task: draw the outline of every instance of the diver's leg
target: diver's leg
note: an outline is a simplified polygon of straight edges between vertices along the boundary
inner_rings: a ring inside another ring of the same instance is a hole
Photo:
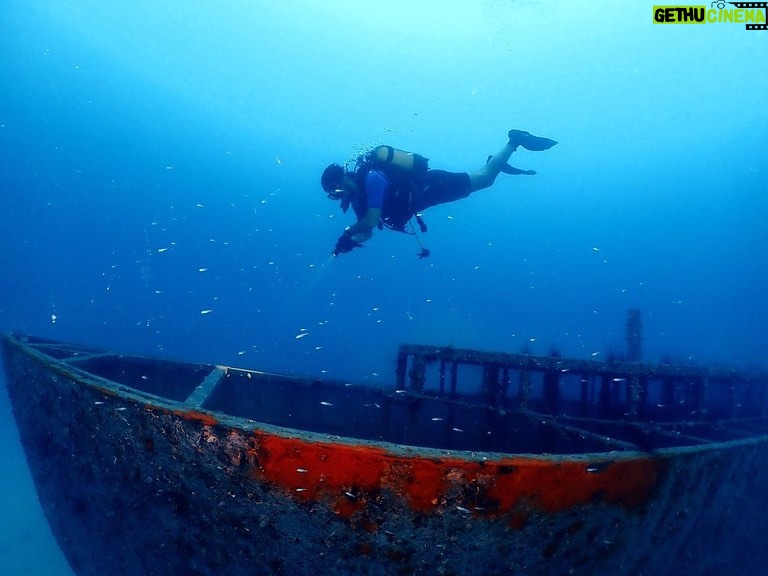
[[[473,172],[469,172],[470,184],[470,191],[473,192],[490,187],[495,181],[498,175],[506,165],[513,152],[517,149],[517,145],[510,140],[506,145],[495,154],[489,158],[486,164],[480,169]]]
[[[534,136],[527,132],[513,129],[508,132],[509,141],[504,147],[488,159],[484,167],[474,172],[470,172],[471,192],[483,189],[491,186],[500,172],[511,174],[521,174],[532,175],[536,172],[516,169],[508,165],[508,161],[511,155],[519,146],[532,151],[545,151],[558,143],[548,138]]]

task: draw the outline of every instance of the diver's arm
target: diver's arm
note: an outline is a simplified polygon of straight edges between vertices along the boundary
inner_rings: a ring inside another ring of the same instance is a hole
[[[335,256],[352,251],[355,247],[361,247],[363,242],[367,241],[372,235],[373,227],[377,225],[378,223],[381,210],[372,208],[367,211],[363,218],[354,224],[346,228],[341,236],[340,236],[332,253]]]
[[[348,227],[347,230],[354,241],[359,242],[363,242],[371,238],[374,229],[378,224],[381,214],[381,209],[377,208],[369,208],[364,216],[357,222]]]

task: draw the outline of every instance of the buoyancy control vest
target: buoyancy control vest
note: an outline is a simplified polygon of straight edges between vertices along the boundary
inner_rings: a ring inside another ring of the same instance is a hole
[[[382,211],[380,227],[385,226],[393,230],[404,232],[409,221],[414,215],[414,196],[422,190],[423,180],[428,170],[428,159],[418,154],[396,149],[390,146],[381,145],[358,158],[355,171],[362,179],[369,170],[376,170],[383,174],[390,182],[390,186],[385,195]],[[425,231],[425,227],[420,220],[419,225]]]

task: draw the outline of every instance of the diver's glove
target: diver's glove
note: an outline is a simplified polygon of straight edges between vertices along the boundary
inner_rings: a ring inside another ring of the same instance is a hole
[[[353,240],[352,235],[347,228],[342,235],[338,239],[332,254],[336,256],[343,253],[347,253],[358,247],[362,247],[362,244]]]

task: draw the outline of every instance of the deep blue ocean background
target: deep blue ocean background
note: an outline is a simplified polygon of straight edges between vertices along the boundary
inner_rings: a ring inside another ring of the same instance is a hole
[[[768,344],[767,262],[768,32],[746,31],[743,25],[652,26],[652,3],[503,1],[358,3],[350,1],[129,2],[6,0],[0,19],[0,271],[0,328],[142,354],[357,380],[390,386],[398,343],[411,342],[590,357],[623,352],[626,310],[643,310],[645,359],[735,367],[765,367]],[[430,229],[421,239],[433,256],[419,261],[415,239],[389,231],[377,232],[366,247],[335,259],[330,254],[338,234],[352,221],[321,193],[319,177],[326,164],[346,161],[374,145],[385,143],[429,156],[431,168],[473,171],[504,144],[509,128],[520,128],[561,142],[547,153],[517,152],[510,163],[539,172],[535,177],[501,175],[493,188],[424,213]],[[5,393],[0,394],[4,471],[0,476],[0,575],[62,576],[71,574],[46,527],[24,461]]]

